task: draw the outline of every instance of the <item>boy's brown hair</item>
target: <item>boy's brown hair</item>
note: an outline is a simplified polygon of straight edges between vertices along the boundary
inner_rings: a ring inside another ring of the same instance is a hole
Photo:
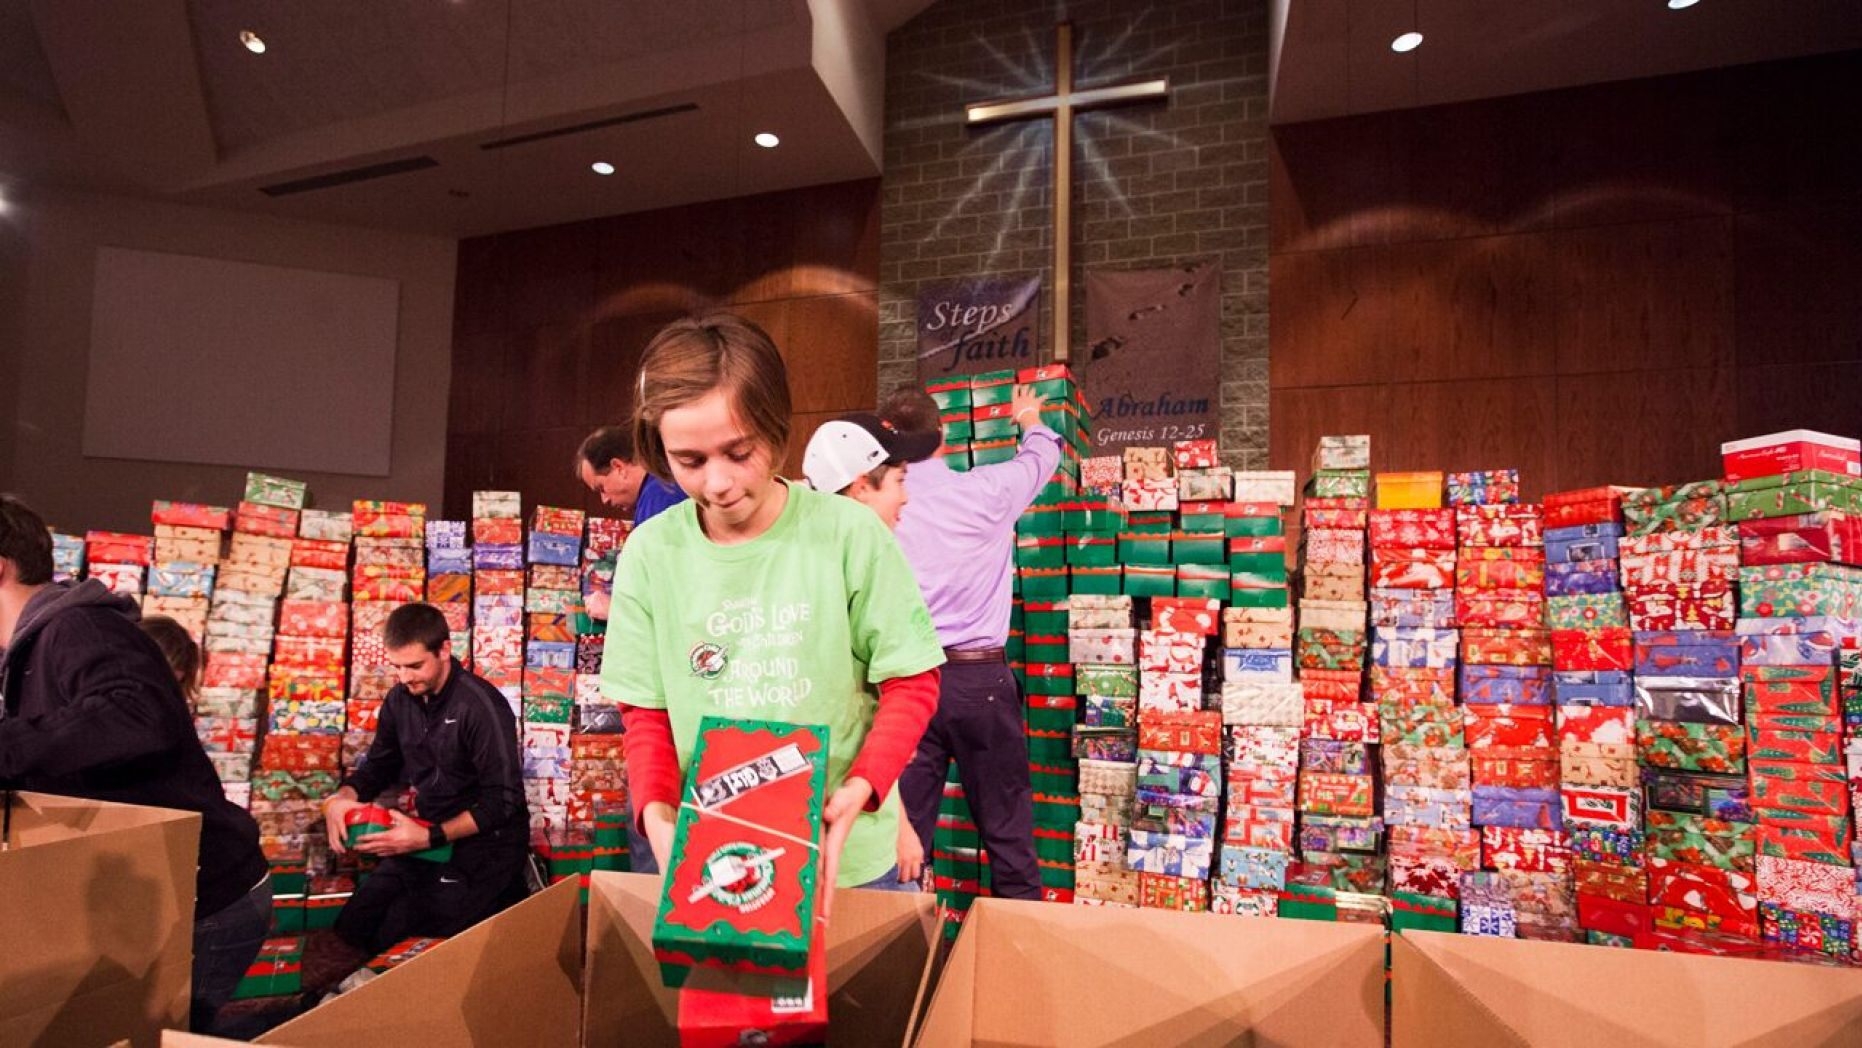
[[[666,412],[700,399],[715,389],[724,389],[739,422],[770,451],[773,462],[779,466],[787,454],[792,422],[791,396],[784,363],[772,340],[758,325],[730,313],[713,313],[673,322],[657,334],[644,351],[636,392],[634,443],[639,463],[661,480],[672,481],[670,466],[658,426]]]

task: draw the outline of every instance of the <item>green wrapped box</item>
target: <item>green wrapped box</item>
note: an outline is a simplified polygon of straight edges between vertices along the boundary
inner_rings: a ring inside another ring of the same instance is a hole
[[[1029,662],[1024,669],[1025,681],[1023,692],[1029,695],[1054,696],[1067,696],[1075,694],[1074,667],[1064,662],[1050,663]]]
[[[1798,515],[1828,510],[1862,514],[1862,480],[1824,471],[1801,471],[1773,477],[1755,478],[1737,484],[1727,498],[1727,519],[1739,521]]]
[[[1862,568],[1820,563],[1741,567],[1738,587],[1741,617],[1755,618],[1827,616],[1841,618],[1855,618],[1862,609]]]
[[[1114,536],[1126,527],[1127,515],[1121,504],[1102,498],[1077,499],[1067,507],[1063,520],[1066,531],[1069,535]]]
[[[1058,601],[1068,596],[1070,580],[1068,569],[1061,567],[1051,568],[1022,568],[1017,571],[1022,597],[1029,601]]]
[[[1136,597],[1168,597],[1177,595],[1177,579],[1174,567],[1126,564],[1124,571],[1124,594]]]
[[[1025,645],[1024,634],[1019,631],[1011,631],[1005,641],[1004,651],[1006,660],[1012,664],[1023,661],[1025,657]]]
[[[304,510],[307,499],[307,482],[278,477],[256,472],[249,472],[246,477],[243,501],[256,504],[291,510]]]
[[[1171,538],[1171,560],[1178,565],[1225,565],[1227,561],[1226,538],[1219,534],[1198,534],[1180,531]]]
[[[828,785],[828,730],[825,726],[707,717],[701,721],[689,765],[651,941],[666,986],[681,987],[693,965],[721,967],[768,980],[767,992],[781,995],[802,992],[816,925],[818,857],[812,845],[821,838]]]
[[[1231,537],[1269,537],[1285,535],[1284,521],[1280,515],[1266,516],[1244,516],[1231,513],[1225,517],[1225,533]]]
[[[959,378],[928,384],[925,389],[941,412],[950,412],[961,409],[966,410],[972,406],[972,396],[969,378]]]
[[[1108,567],[1082,567],[1071,568],[1069,585],[1071,593],[1085,595],[1118,595],[1124,592],[1124,569],[1118,566]]]
[[[1016,566],[1023,568],[1059,568],[1066,566],[1068,549],[1065,539],[1059,536],[1024,535],[1016,537],[1014,560]]]
[[[945,422],[941,426],[943,442],[948,446],[967,445],[975,439],[973,423],[966,417],[960,420],[953,420]]]
[[[1052,700],[1056,702],[1067,703],[1063,706],[1051,706],[1038,703],[1030,703],[1025,710],[1026,725],[1029,732],[1071,733],[1074,727],[1075,711],[1073,707],[1074,699],[1067,697]]]
[[[1013,461],[1018,450],[1018,442],[1012,438],[992,440],[984,440],[980,434],[971,446],[971,464],[977,467]]]
[[[1075,667],[1075,689],[1077,694],[1121,698],[1136,698],[1139,688],[1139,676],[1137,667],[1129,665],[1080,665]]]
[[[1254,551],[1234,552],[1227,553],[1227,564],[1231,571],[1238,575],[1246,574],[1268,580],[1267,585],[1287,586],[1288,576],[1285,553],[1278,551]]]
[[[1077,801],[1078,794],[1077,781],[1077,772],[1070,768],[1042,766],[1031,766],[1030,771],[1033,791],[1038,803],[1040,798],[1068,798]]]
[[[1171,550],[1172,540],[1169,534],[1150,535],[1127,531],[1118,537],[1118,557],[1120,562],[1128,566],[1168,566],[1173,564]]]
[[[1710,497],[1658,502],[1645,505],[1633,505],[1626,499],[1623,508],[1626,531],[1631,537],[1675,531],[1696,531],[1726,523],[1728,506],[1726,495],[1715,495]]]
[[[1011,403],[1015,379],[1015,371],[997,371],[978,374],[971,377],[971,404],[972,408]]]
[[[1321,470],[1314,473],[1307,482],[1306,493],[1309,497],[1324,498],[1369,498],[1371,491],[1371,473],[1367,470]]]
[[[1051,504],[1060,506],[1063,530],[1066,528],[1066,511],[1078,496],[1077,481],[1062,471],[1057,471],[1053,477],[1041,488],[1037,496],[1037,504],[1047,505]]]
[[[1197,599],[1210,599],[1227,602],[1231,599],[1232,587],[1231,578],[1225,570],[1208,571],[1194,565],[1178,567],[1176,596]]]
[[[1185,511],[1180,514],[1181,530],[1188,533],[1221,535],[1225,534],[1227,518],[1226,513],[1220,510],[1206,510],[1202,511]],[[1226,504],[1217,503],[1212,505],[1222,506]]]
[[[1549,597],[1546,601],[1546,627],[1555,630],[1591,630],[1616,627],[1627,627],[1629,623],[1626,599],[1621,591],[1598,594],[1582,594]]]
[[[1029,759],[1031,763],[1050,766],[1064,764],[1073,759],[1071,739],[1058,740],[1035,736],[1028,739]]]
[[[302,966],[304,947],[302,937],[293,935],[267,938],[234,990],[233,999],[239,1000],[296,994],[302,992]]]
[[[1277,917],[1284,919],[1314,920],[1336,922],[1338,918],[1337,893],[1332,887],[1311,885],[1289,882],[1281,892],[1276,911]]]
[[[1126,532],[1150,536],[1169,536],[1176,530],[1173,523],[1174,515],[1169,512],[1147,512],[1128,513]]]
[[[1235,584],[1231,579],[1231,590],[1230,603],[1236,607],[1258,608],[1285,607],[1290,606],[1289,591],[1286,587],[1264,588],[1250,588],[1245,585],[1245,578],[1242,584]]]
[[[1065,635],[1069,627],[1069,617],[1064,602],[1045,602],[1033,607],[1022,603],[1022,628],[1029,634],[1045,636]],[[1054,604],[1060,605],[1057,609]]]
[[[278,934],[296,934],[305,931],[305,909],[307,896],[301,893],[281,894],[273,893],[272,922],[273,931]]]
[[[1390,930],[1400,933],[1409,930],[1436,931],[1453,933],[1457,931],[1457,904],[1455,900],[1424,895],[1418,893],[1397,891],[1391,894]]]
[[[1043,500],[1031,505],[1016,521],[1015,532],[1017,536],[1035,536],[1058,537],[1064,534],[1065,505],[1058,503],[1050,503]]]
[[[953,470],[959,472],[967,471],[971,466],[971,457],[969,447],[965,445],[960,447],[951,447],[940,456],[947,466]]]
[[[1039,800],[1034,803],[1034,815],[1035,825],[1041,828],[1063,830],[1067,832],[1070,847],[1073,828],[1080,819],[1080,807],[1077,800]],[[1070,853],[1065,860],[1071,862],[1072,857]]]
[[[1118,564],[1118,545],[1116,537],[1097,535],[1078,535],[1069,537],[1066,541],[1066,562],[1069,566],[1088,567],[1110,567]]]

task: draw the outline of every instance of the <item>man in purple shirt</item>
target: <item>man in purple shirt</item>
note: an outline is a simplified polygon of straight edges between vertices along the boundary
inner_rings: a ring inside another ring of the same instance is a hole
[[[1020,449],[1013,460],[957,473],[936,455],[910,466],[906,479],[908,499],[895,532],[921,588],[948,660],[941,679],[939,707],[898,787],[908,816],[928,855],[950,761],[954,761],[990,864],[993,895],[1009,898],[1040,899],[1041,889],[1033,835],[1032,791],[1021,694],[1004,654],[1011,613],[1015,522],[1054,474],[1061,456],[1062,438],[1039,421],[1042,398],[1029,387],[1016,386],[1012,399],[1013,419],[1024,429]],[[884,399],[879,416],[906,433],[941,432],[936,404],[921,388],[905,387]]]

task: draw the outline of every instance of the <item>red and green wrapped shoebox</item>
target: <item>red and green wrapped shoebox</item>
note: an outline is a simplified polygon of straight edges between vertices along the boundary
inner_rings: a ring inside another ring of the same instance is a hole
[[[703,720],[689,767],[652,942],[665,985],[680,987],[694,965],[765,977],[772,995],[799,993],[806,981],[809,951],[815,931],[822,815],[827,791],[828,730],[822,726],[709,717]]]
[[[973,375],[970,379],[972,407],[1011,403],[1016,377],[1016,371],[1004,370]]]
[[[1227,565],[1228,559],[1225,538],[1222,534],[1201,534],[1184,531],[1172,535],[1171,560],[1178,565]]]
[[[1128,566],[1167,566],[1172,564],[1171,539],[1169,534],[1150,535],[1128,531],[1119,535],[1118,560]]]
[[[274,895],[285,894],[304,894],[308,887],[307,861],[301,852],[288,854],[272,855],[268,857]]]
[[[1201,534],[1225,535],[1227,511],[1230,504],[1226,501],[1183,502],[1179,508],[1179,526],[1182,531]]]
[[[1066,695],[1028,695],[1025,713],[1028,730],[1063,734],[1071,732],[1075,722],[1077,698],[1070,694]]]
[[[1065,567],[1049,568],[1020,568],[1017,572],[1020,592],[1024,600],[1052,602],[1063,599],[1069,595],[1070,573]]]
[[[969,409],[965,408],[959,411],[949,413],[940,416],[940,426],[944,442],[951,445],[960,444],[967,444],[974,439],[974,431]]]
[[[345,819],[345,831],[346,843],[353,848],[363,837],[390,829],[394,823],[388,809],[374,804],[364,804],[350,810]],[[449,842],[437,848],[427,849],[412,853],[413,858],[442,863],[451,860],[454,846]],[[422,820],[413,819],[419,825],[426,828],[429,824]]]
[[[410,961],[446,941],[444,937],[412,937],[397,942],[367,962],[366,967],[378,974],[382,974]]]
[[[1067,564],[1068,540],[1060,536],[1032,535],[1021,535],[1016,537],[1014,558],[1015,566],[1023,568],[1060,568]]]
[[[1008,462],[1014,459],[1018,450],[1018,441],[1012,436],[986,440],[979,436],[971,445],[971,462],[973,466],[982,466]]]
[[[292,893],[284,894],[274,893],[272,905],[272,929],[275,933],[283,935],[299,934],[305,930],[305,911],[306,895],[302,893]]]
[[[1045,663],[1029,662],[1024,669],[1024,693],[1030,696],[1070,696],[1075,694],[1074,669],[1073,664],[1062,662]]]
[[[946,465],[953,470],[959,472],[967,471],[972,465],[970,449],[967,443],[960,445],[952,445],[940,456]]]
[[[265,939],[257,955],[236,987],[233,995],[234,999],[244,999],[295,994],[302,991],[302,965],[304,944],[301,936],[292,935]]]
[[[1054,363],[1041,366],[1021,369],[1016,373],[1016,381],[1021,384],[1031,386],[1036,393],[1049,401],[1072,402],[1078,400],[1079,390],[1077,381],[1067,364]]]
[[[1063,499],[1040,498],[1028,507],[1016,521],[1014,531],[1017,536],[1031,536],[1058,537],[1063,535],[1065,515],[1068,511],[1068,503]]]
[[[1162,536],[1167,537],[1175,531],[1174,514],[1167,511],[1155,512],[1128,512],[1125,527],[1121,534],[1125,532],[1146,536]]]
[[[333,927],[339,914],[353,894],[355,883],[350,877],[337,875],[317,878],[311,882],[310,889],[304,899],[303,926],[306,930],[323,930]]]
[[[1390,928],[1396,932],[1411,930],[1457,932],[1457,904],[1455,900],[1410,892],[1398,891],[1391,894]]]
[[[925,389],[941,412],[949,412],[959,409],[969,409],[972,405],[972,392],[969,377],[959,377],[926,384]]]
[[[1226,567],[1205,565],[1181,565],[1176,568],[1176,596],[1184,598],[1225,601],[1231,599],[1232,579]]]
[[[1127,564],[1124,570],[1124,594],[1136,597],[1168,597],[1177,595],[1177,569],[1171,566],[1160,566]]]
[[[1021,611],[1021,627],[1030,635],[1052,636],[1065,634],[1069,627],[1068,613],[1066,601],[1035,601],[1016,605]]]
[[[1082,534],[1068,536],[1065,540],[1065,560],[1067,565],[1073,567],[1110,567],[1118,564],[1118,546],[1115,536]]]
[[[1114,500],[1099,497],[1095,498],[1077,498],[1067,503],[1063,510],[1062,521],[1065,531],[1070,535],[1114,536],[1126,528],[1129,518],[1122,504]]]

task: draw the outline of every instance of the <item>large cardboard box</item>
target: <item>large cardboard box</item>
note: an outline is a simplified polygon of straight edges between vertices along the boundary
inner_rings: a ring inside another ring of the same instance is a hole
[[[192,933],[200,819],[198,814],[40,794],[0,793],[5,812],[5,849],[0,851],[0,1045],[102,1045],[125,1039],[138,1048],[154,1048],[164,1027],[186,1026],[191,981]]]
[[[835,1046],[898,1046],[907,1042],[921,995],[931,978],[931,960],[941,936],[932,895],[840,889],[836,894],[828,926],[829,1014]],[[677,1044],[677,992],[663,987],[650,940],[660,900],[660,879],[654,876],[600,872],[593,874],[589,888],[584,1045],[672,1046]]]
[[[1598,1046],[1809,1045],[1856,1044],[1862,1030],[1862,977],[1852,970],[1768,961],[1409,931],[1394,940],[1392,966],[1392,1042],[1395,1048],[1522,1045],[1594,1048]]]
[[[487,1045],[523,1045],[529,1048],[569,1048],[580,1043],[583,921],[577,882],[572,878],[536,895],[347,994],[261,1036],[257,1042],[299,1048],[465,1048]]]
[[[1384,1042],[1384,930],[1377,926],[1032,903],[983,898],[972,906],[921,1024],[916,1044],[930,1048],[958,1045],[1278,1045],[1379,1046]]]

